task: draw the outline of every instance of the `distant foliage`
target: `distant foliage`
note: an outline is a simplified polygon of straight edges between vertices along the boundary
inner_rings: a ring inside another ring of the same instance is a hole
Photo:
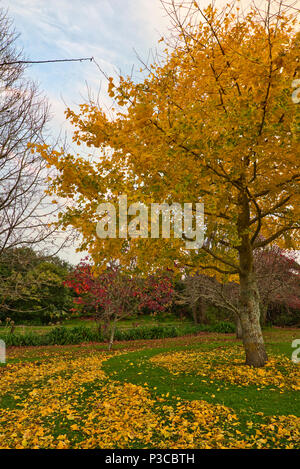
[[[79,264],[75,270],[71,272],[64,284],[75,292],[77,296],[74,299],[75,305],[80,305],[74,309],[81,310],[80,306],[94,308],[94,314],[102,317],[109,313],[114,314],[118,317],[123,317],[145,308],[151,311],[164,311],[170,304],[172,300],[173,290],[172,283],[169,276],[165,274],[157,275],[151,275],[144,279],[124,274],[120,267],[112,265],[99,274],[94,270],[92,265],[84,261]]]
[[[109,348],[113,345],[117,322],[121,320],[129,317],[136,313],[140,313],[146,308],[151,311],[164,311],[171,303],[173,292],[172,284],[167,275],[155,276],[149,276],[143,279],[122,272],[120,266],[112,264],[106,268],[104,272],[97,273],[91,264],[83,261],[77,267],[70,275],[64,284],[73,290],[78,295],[74,300],[75,305],[80,308],[87,307],[94,310],[94,316],[96,320],[103,322],[106,333],[110,335],[109,344]]]
[[[0,312],[0,320],[5,321],[8,316],[17,323],[25,323],[29,322],[37,324],[41,324],[56,323],[68,317],[72,302],[73,295],[72,291],[62,284],[67,277],[71,268],[68,264],[57,257],[51,258],[47,258],[40,254],[29,248],[8,249],[1,257],[0,264],[0,299],[1,303]]]
[[[31,346],[54,345],[59,345],[78,344],[88,342],[105,342],[106,336],[97,328],[91,328],[84,326],[67,327],[63,326],[58,326],[44,334],[39,334],[31,332],[25,334],[13,333],[0,334],[0,338],[4,340],[7,346]],[[114,339],[119,341],[140,340],[159,339],[189,335],[194,335],[200,332],[211,332],[230,333],[234,332],[234,325],[230,323],[221,323],[211,326],[207,325],[163,326],[150,326],[138,327],[130,329],[116,329]]]

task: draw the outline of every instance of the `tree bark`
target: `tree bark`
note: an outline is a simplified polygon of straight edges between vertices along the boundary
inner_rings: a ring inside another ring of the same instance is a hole
[[[254,267],[253,245],[249,235],[250,217],[250,206],[247,191],[241,190],[239,198],[240,209],[238,219],[238,230],[240,237],[241,243],[239,247],[239,271],[240,287],[239,310],[242,329],[242,338],[246,354],[246,364],[255,367],[263,367],[268,359],[265,349],[264,341],[261,328],[260,319],[260,300]],[[243,177],[241,179],[241,186],[244,182]]]
[[[236,318],[236,338],[238,339],[242,339],[242,327],[240,319],[237,315]]]
[[[240,281],[240,318],[242,330],[242,338],[246,354],[246,364],[255,367],[263,367],[268,359],[265,349],[264,341],[261,329],[260,320],[259,295],[254,273],[252,272],[245,276],[241,276]]]
[[[192,312],[194,324],[197,325],[198,323],[197,307],[197,303],[195,301],[192,306]]]
[[[114,339],[115,332],[116,326],[116,322],[113,322],[111,330],[109,343],[108,346],[108,350],[110,351],[112,347]]]
[[[195,324],[203,324],[206,322],[205,307],[204,302],[202,297],[199,297],[197,301],[193,303],[192,308],[193,319]]]

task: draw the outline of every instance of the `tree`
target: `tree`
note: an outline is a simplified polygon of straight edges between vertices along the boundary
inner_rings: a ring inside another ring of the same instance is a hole
[[[300,304],[300,293],[299,272],[300,268],[297,259],[296,251],[285,251],[274,245],[258,249],[254,251],[254,266],[257,278],[260,302],[260,308],[261,314],[260,321],[263,326],[266,321],[269,308],[275,304],[298,309]],[[242,339],[242,332],[239,317],[239,285],[234,282],[220,282],[215,277],[211,276],[197,274],[191,275],[187,274],[183,283],[184,287],[183,291],[179,293],[178,297],[180,302],[191,305],[195,307],[199,301],[206,301],[214,305],[222,310],[227,310],[230,315],[235,319],[237,338]]]
[[[206,322],[205,309],[205,302],[207,299],[206,295],[207,293],[204,287],[206,281],[211,281],[211,278],[204,275],[187,275],[181,283],[181,288],[176,291],[175,301],[177,305],[187,305],[190,309],[192,313],[193,320],[195,324],[202,324]],[[214,283],[214,292],[215,290],[215,281]],[[210,295],[209,298],[211,300]]]
[[[254,258],[255,268],[257,276],[260,294],[261,318],[262,325],[266,322],[269,307],[273,304],[278,304],[299,308],[300,306],[300,267],[297,258],[296,252],[286,252],[275,245],[258,249],[254,254]]]
[[[11,273],[11,277],[0,274],[2,308],[3,314],[12,308],[15,312],[27,309],[20,306],[23,300],[28,305],[29,291],[29,278],[25,279],[24,275],[34,268],[36,259],[41,257],[30,248],[35,247],[36,251],[46,250],[54,256],[66,243],[66,236],[61,241],[57,226],[52,224],[58,212],[58,206],[53,204],[45,192],[47,176],[54,170],[47,169],[47,163],[28,144],[33,143],[44,143],[50,140],[47,129],[47,124],[49,120],[49,108],[46,100],[40,93],[36,84],[26,76],[26,67],[23,54],[19,52],[17,44],[18,35],[13,28],[13,24],[7,15],[6,11],[0,8],[0,167],[0,258],[2,266],[6,265]],[[38,273],[32,280],[32,289],[36,288],[41,299],[41,290],[45,285],[36,283],[42,277]],[[24,273],[18,272],[13,269],[22,263],[24,263]],[[10,259],[11,265],[7,265],[7,259]]]
[[[94,310],[95,319],[104,321],[105,330],[110,333],[108,349],[110,350],[113,344],[116,327],[118,322],[131,316],[136,313],[141,313],[144,308],[154,311],[164,311],[169,305],[171,301],[173,289],[168,276],[164,275],[160,277],[155,276],[150,276],[145,279],[140,279],[127,274],[121,270],[120,266],[113,262],[102,272],[98,274],[90,263],[82,261],[70,275],[64,284],[76,292],[78,297],[73,300],[75,304],[87,306]]]
[[[45,193],[47,174],[46,162],[27,145],[30,143],[44,143],[49,139],[47,133],[47,123],[49,119],[49,109],[46,100],[40,94],[36,84],[25,76],[24,58],[21,52],[18,52],[16,44],[18,36],[14,30],[12,23],[4,10],[0,8],[0,153],[0,257],[6,249],[24,246],[37,246],[41,249],[42,244],[51,239],[53,233],[57,228],[48,224],[53,220],[53,214],[57,212],[57,208],[50,202]]]
[[[144,67],[147,76],[138,82],[130,77],[109,78],[108,91],[115,103],[111,116],[94,103],[82,105],[78,114],[69,109],[67,115],[75,126],[74,141],[99,148],[99,160],[90,162],[80,157],[50,151],[45,147],[38,148],[47,161],[58,169],[60,175],[52,184],[52,192],[73,199],[73,203],[62,217],[62,223],[76,228],[85,237],[81,248],[87,248],[98,265],[105,262],[108,255],[119,259],[124,267],[134,256],[141,269],[148,270],[160,266],[188,265],[196,271],[215,273],[239,284],[239,304],[237,312],[241,324],[247,364],[257,367],[264,366],[267,359],[260,323],[260,300],[254,264],[254,250],[276,242],[279,246],[297,247],[299,240],[299,151],[299,130],[300,108],[292,99],[292,83],[299,75],[299,33],[296,25],[298,10],[281,2],[265,1],[265,9],[256,7],[254,2],[244,14],[232,2],[220,11],[211,5],[204,11],[196,1],[182,3],[171,0],[163,3],[173,22],[175,32],[168,41],[163,57]],[[147,205],[153,202],[205,202],[205,241],[201,249],[187,252],[181,239],[98,239],[95,232],[97,203],[109,200],[117,205],[121,193],[127,194],[129,201],[139,200]]]
[[[31,321],[44,323],[55,322],[65,318],[69,312],[72,305],[71,293],[69,289],[63,286],[63,282],[67,277],[71,269],[70,265],[57,257],[48,257],[28,247],[6,249],[0,258],[0,321],[8,317],[15,320],[15,322]]]

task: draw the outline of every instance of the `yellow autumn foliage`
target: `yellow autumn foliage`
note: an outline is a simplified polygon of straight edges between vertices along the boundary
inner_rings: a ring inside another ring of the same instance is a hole
[[[142,386],[127,382],[123,383],[116,381],[105,375],[101,365],[112,355],[89,348],[77,353],[58,348],[55,352],[39,352],[42,361],[31,361],[24,352],[22,363],[10,363],[0,369],[0,448],[39,448],[56,449],[79,448],[128,448],[132,447],[153,448],[252,448],[285,447],[296,448],[300,446],[300,419],[294,415],[266,417],[259,423],[247,422],[247,432],[243,431],[239,418],[233,410],[219,403],[214,404],[201,400],[188,401],[172,395],[172,389],[165,395],[161,395],[147,383]],[[172,372],[197,372],[197,366],[207,373],[207,379],[223,379],[235,384],[246,386],[256,381],[260,386],[269,385],[294,389],[296,373],[285,376],[279,371],[283,366],[288,374],[292,368],[282,359],[272,361],[261,376],[262,370],[253,370],[249,367],[244,367],[248,372],[248,377],[238,372],[232,380],[228,379],[226,366],[223,362],[224,373],[219,369],[209,369],[205,360],[207,352],[196,353],[177,352],[170,354],[157,355],[151,361],[157,365],[165,366]],[[228,361],[240,357],[236,349],[230,354],[227,350],[222,359],[228,354]],[[216,352],[208,352],[211,360]]]
[[[227,383],[242,386],[255,385],[260,388],[270,387],[274,389],[300,391],[300,368],[299,364],[294,364],[288,357],[282,356],[270,356],[264,368],[256,368],[243,365],[245,361],[244,353],[242,347],[237,346],[229,348],[221,347],[208,351],[197,352],[193,351],[183,351],[158,355],[154,356],[151,360],[152,363],[167,368],[170,372],[175,374],[182,373],[196,374],[202,377],[204,382],[212,380],[221,381],[220,386]]]

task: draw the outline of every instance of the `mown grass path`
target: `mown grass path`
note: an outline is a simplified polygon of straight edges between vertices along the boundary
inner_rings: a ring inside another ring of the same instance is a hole
[[[108,354],[104,344],[88,344],[77,346],[69,346],[18,348],[10,350],[8,364],[0,368],[0,448],[283,448],[300,448],[300,402],[297,382],[300,370],[298,365],[292,365],[290,358],[290,339],[294,336],[294,332],[283,337],[279,334],[269,338],[270,363],[264,370],[258,371],[243,365],[243,350],[241,345],[231,337],[216,334],[163,340],[118,343],[113,351]]]
[[[259,385],[249,385],[243,388],[228,384],[224,387],[224,383],[216,380],[208,380],[205,384],[200,376],[183,373],[175,375],[163,368],[154,365],[149,361],[152,357],[164,353],[181,350],[186,350],[187,346],[183,347],[169,347],[131,352],[120,356],[112,357],[103,364],[104,371],[113,379],[144,386],[146,382],[149,388],[155,395],[160,394],[165,395],[169,393],[171,401],[173,396],[188,400],[204,400],[214,404],[218,403],[233,408],[236,412],[245,413],[249,416],[255,413],[261,412],[265,415],[291,415],[300,416],[300,393],[293,391],[282,392],[269,389],[261,389]],[[224,343],[204,344],[189,347],[189,350],[210,350],[220,347],[224,348]],[[232,344],[227,344],[228,348]]]

